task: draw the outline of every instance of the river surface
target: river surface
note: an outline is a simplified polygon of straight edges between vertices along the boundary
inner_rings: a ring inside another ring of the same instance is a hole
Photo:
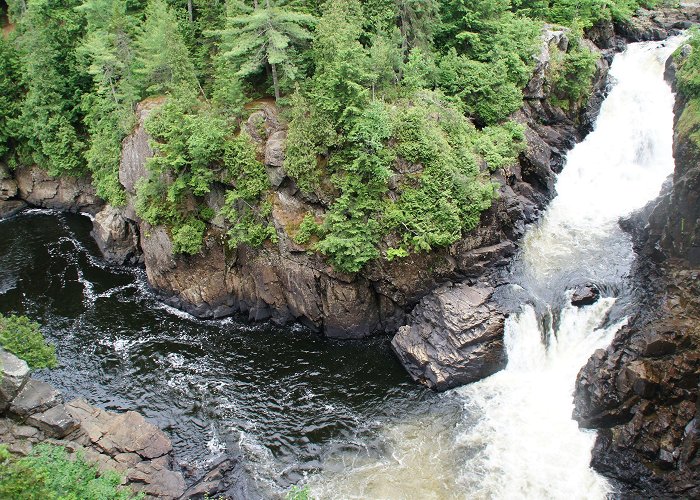
[[[630,239],[619,230],[616,220],[653,198],[672,169],[672,93],[662,79],[663,63],[680,41],[634,44],[615,59],[611,73],[614,86],[603,105],[595,130],[571,152],[557,183],[558,194],[539,223],[528,230],[520,256],[510,270],[513,296],[528,297],[507,322],[505,334],[509,360],[507,369],[478,383],[437,395],[415,386],[392,355],[386,337],[360,342],[330,341],[300,327],[282,328],[266,324],[251,325],[238,319],[201,321],[161,304],[147,287],[143,271],[105,265],[89,235],[91,223],[87,217],[34,210],[0,222],[0,312],[25,314],[41,323],[48,338],[57,346],[60,368],[38,373],[70,396],[78,396],[109,410],[137,409],[172,436],[177,462],[186,470],[201,471],[224,453],[241,453],[256,489],[267,497],[279,495],[293,483],[304,482],[316,498],[410,499],[497,498],[606,498],[614,489],[588,466],[595,433],[580,431],[571,417],[573,384],[578,371],[595,349],[607,345],[625,317],[611,312],[627,293],[625,280],[633,258]],[[578,309],[568,305],[572,286],[595,282],[605,297],[593,305]]]

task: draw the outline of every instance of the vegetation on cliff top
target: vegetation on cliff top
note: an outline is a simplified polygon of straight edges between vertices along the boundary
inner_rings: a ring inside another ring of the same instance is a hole
[[[679,48],[675,56],[679,65],[676,77],[678,90],[688,101],[678,121],[677,132],[681,137],[689,140],[700,150],[700,32],[697,28],[692,31],[687,45]],[[691,50],[687,52],[688,46]]]
[[[0,44],[0,158],[11,166],[37,162],[52,174],[91,175],[99,195],[118,206],[127,200],[118,180],[121,141],[133,127],[136,103],[150,96],[168,96],[165,104],[148,122],[157,156],[148,163],[150,175],[139,184],[137,209],[144,220],[169,227],[176,253],[198,254],[212,218],[227,220],[230,245],[259,245],[278,236],[270,223],[270,187],[258,153],[240,125],[249,112],[242,104],[262,96],[274,95],[288,123],[285,171],[324,215],[301,228],[295,238],[327,256],[336,269],[353,273],[376,257],[394,258],[452,243],[477,225],[480,213],[489,207],[494,194],[488,174],[513,163],[524,146],[522,130],[508,119],[522,104],[522,90],[531,75],[544,21],[582,29],[602,20],[627,18],[642,2],[638,0],[443,0],[312,0],[134,0],[8,0],[9,13],[18,28]],[[581,45],[574,42],[559,63],[553,87],[558,101],[575,107],[588,91],[596,59]],[[226,189],[224,208],[212,215],[208,197],[214,188]]]

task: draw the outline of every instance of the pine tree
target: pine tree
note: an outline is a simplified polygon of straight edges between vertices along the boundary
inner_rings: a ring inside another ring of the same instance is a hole
[[[85,15],[87,23],[87,33],[77,51],[82,58],[86,71],[93,77],[93,91],[83,97],[82,107],[85,114],[84,120],[90,136],[86,159],[98,195],[115,205],[121,205],[126,201],[118,176],[122,139],[130,130],[133,120],[133,107],[138,99],[131,69],[133,62],[133,46],[132,35],[135,30],[135,21],[126,13],[126,0],[86,0],[77,10]]]
[[[239,3],[228,17],[225,29],[221,31],[223,56],[239,63],[238,75],[243,78],[256,73],[268,64],[272,74],[275,98],[279,99],[281,94],[278,67],[281,66],[287,79],[294,80],[296,76],[296,68],[292,56],[294,47],[313,38],[309,28],[315,24],[315,18],[308,14],[299,13],[285,8],[281,0],[274,6],[270,0],[265,0],[264,6],[257,5],[253,8]]]
[[[152,95],[165,93],[185,88],[193,89],[197,87],[198,83],[195,77],[194,66],[187,48],[179,32],[177,19],[164,0],[150,0],[146,12],[146,18],[136,42],[136,54],[134,71],[143,95]]]

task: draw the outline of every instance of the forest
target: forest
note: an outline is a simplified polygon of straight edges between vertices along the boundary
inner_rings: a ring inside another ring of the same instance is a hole
[[[650,1],[630,0],[255,0],[9,0],[0,2],[7,19],[0,43],[0,161],[11,169],[35,163],[53,175],[90,176],[99,195],[116,207],[127,201],[118,177],[122,140],[135,128],[135,107],[146,98],[163,101],[146,123],[156,155],[147,162],[149,175],[138,183],[137,213],[145,222],[169,228],[175,253],[199,254],[208,221],[218,215],[226,217],[229,247],[262,245],[278,236],[269,221],[271,187],[253,142],[241,125],[250,113],[250,101],[274,99],[288,128],[284,169],[303,195],[322,207],[323,217],[309,213],[292,231],[295,242],[323,255],[337,271],[354,273],[376,258],[393,259],[451,244],[476,226],[496,194],[489,174],[515,162],[525,145],[522,127],[510,119],[523,103],[523,89],[531,76],[545,24],[570,29],[569,49],[554,60],[550,80],[552,98],[564,109],[578,106],[588,96],[597,58],[580,40],[585,31],[600,21],[626,19],[641,5],[650,7]],[[217,215],[202,200],[216,182],[227,186],[226,205]],[[397,187],[392,180],[398,169],[406,172]]]

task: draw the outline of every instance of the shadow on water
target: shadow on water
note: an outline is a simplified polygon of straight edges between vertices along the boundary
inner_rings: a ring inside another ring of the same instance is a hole
[[[387,337],[358,342],[331,341],[298,326],[280,327],[269,324],[251,324],[232,318],[221,321],[201,321],[161,304],[148,288],[143,271],[104,265],[89,234],[92,225],[87,217],[33,211],[0,223],[0,312],[24,314],[40,322],[47,337],[56,344],[60,365],[56,370],[40,372],[39,377],[56,385],[69,397],[83,397],[92,403],[115,412],[133,409],[141,412],[172,436],[177,461],[187,469],[204,468],[224,452],[242,452],[254,476],[273,489],[283,488],[319,466],[321,454],[328,454],[333,445],[378,425],[380,421],[406,413],[423,399],[432,397],[412,383],[392,354]]]

